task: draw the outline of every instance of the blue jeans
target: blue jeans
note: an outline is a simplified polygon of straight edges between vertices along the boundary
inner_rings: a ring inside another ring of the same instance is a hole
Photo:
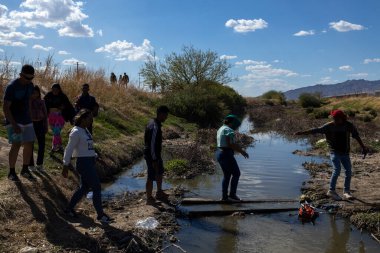
[[[217,153],[216,154],[217,160],[219,163],[223,171],[224,177],[222,183],[222,189],[223,197],[227,197],[228,195],[228,188],[231,181],[230,192],[230,196],[232,196],[236,195],[237,188],[240,175],[240,170],[234,156],[234,151],[229,149],[223,150],[218,149]]]
[[[330,190],[331,190],[335,191],[336,187],[337,180],[340,174],[342,165],[345,171],[345,173],[344,192],[348,192],[350,191],[350,187],[352,172],[352,167],[350,158],[349,154],[343,154],[332,152],[330,155],[330,159],[331,159],[334,171],[333,172],[330,183]]]
[[[101,195],[101,185],[96,171],[95,164],[95,157],[78,157],[76,163],[76,169],[80,175],[80,186],[73,195],[70,201],[68,208],[73,210],[76,205],[82,198],[84,196],[88,193],[91,188],[93,192],[93,196],[92,198],[94,207],[95,207],[98,217],[102,216],[104,214],[102,206]]]

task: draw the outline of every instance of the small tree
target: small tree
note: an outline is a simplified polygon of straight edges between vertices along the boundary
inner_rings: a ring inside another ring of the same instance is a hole
[[[225,59],[221,59],[217,53],[209,50],[205,51],[196,49],[192,46],[183,46],[181,53],[176,53],[174,52],[167,56],[162,61],[158,61],[155,57],[147,60],[141,70],[141,73],[143,77],[148,84],[156,84],[162,91],[173,90],[181,90],[187,85],[198,85],[206,81],[210,81],[223,84],[231,82],[233,79],[227,74],[231,66]]]
[[[311,108],[309,107],[315,108],[320,107],[322,103],[321,99],[316,95],[309,93],[302,93],[299,97],[299,101],[300,103],[303,108]]]
[[[265,93],[261,96],[263,99],[270,100],[277,100],[279,104],[286,105],[286,98],[284,94],[281,91],[271,90]]]

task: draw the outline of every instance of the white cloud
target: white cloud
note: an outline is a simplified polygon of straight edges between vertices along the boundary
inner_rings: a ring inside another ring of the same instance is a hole
[[[334,72],[334,68],[331,68],[331,67],[327,69],[329,73],[330,71],[330,73]]]
[[[97,34],[101,37],[103,36],[103,32],[102,29],[98,29],[100,30],[97,30]]]
[[[380,58],[374,58],[370,59],[368,58],[363,61],[364,64],[375,63],[380,63]]]
[[[333,79],[329,76],[325,76],[327,77],[322,77],[318,83],[321,84],[330,84],[334,83],[334,80],[331,80]]]
[[[355,73],[357,74],[353,74],[347,75],[351,78],[361,78],[359,79],[364,78],[368,77],[368,73]]]
[[[93,31],[88,25],[84,25],[80,23],[76,22],[70,22],[69,24],[58,30],[58,32],[59,36],[76,37],[92,37],[94,36],[94,32]]]
[[[277,59],[273,60],[273,63],[280,63],[281,61]]]
[[[259,64],[255,65],[250,65],[245,68],[249,73],[246,77],[250,79],[260,79],[264,78],[283,77],[291,77],[298,76],[298,74],[290,70],[278,68],[273,68],[271,64]]]
[[[58,51],[58,54],[61,55],[70,55],[70,53],[66,51],[62,50]]]
[[[248,60],[245,60],[237,62],[234,64],[239,65],[255,65],[264,64],[268,63],[266,61],[262,61]]]
[[[69,59],[65,59],[62,63],[63,65],[67,65],[71,66],[72,65],[76,65],[78,63],[80,65],[87,65],[87,63],[83,61],[81,61],[75,58],[71,58]]]
[[[81,37],[93,37],[95,32],[87,25],[81,22],[89,16],[85,14],[82,11],[83,2],[70,0],[53,0],[49,1],[45,0],[24,0],[20,5],[21,10],[16,10],[9,12],[9,17],[13,20],[18,20],[22,22],[25,27],[32,27],[34,28],[40,26],[48,28],[57,29],[60,36]]]
[[[340,65],[339,70],[346,71],[351,71],[354,69],[349,65],[343,65],[345,66],[341,66]]]
[[[241,19],[237,20],[233,19],[229,19],[225,24],[226,27],[233,28],[235,32],[242,33],[253,32],[259,29],[263,29],[268,27],[268,23],[264,20],[260,18],[261,19],[255,19],[251,20]]]
[[[298,32],[292,35],[295,36],[300,37],[307,36],[311,36],[315,34],[315,31],[314,30],[304,31],[306,30],[302,30]]]
[[[4,53],[4,50],[0,48],[0,52],[3,53]]]
[[[9,64],[11,66],[17,66],[21,65],[21,62],[13,61],[8,62],[1,60],[0,61],[0,65],[4,65]]]
[[[0,45],[6,46],[19,47],[25,47],[28,45],[25,43],[17,41],[13,41],[5,40],[0,39]]]
[[[330,22],[329,24],[331,29],[333,29],[339,32],[344,32],[362,30],[367,29],[363,26],[358,24],[354,24],[343,20],[341,20],[337,22]]]
[[[32,48],[37,50],[48,51],[52,50],[55,48],[48,46],[50,47],[45,47],[41,45],[36,44],[36,46],[35,44]]]
[[[143,43],[139,46],[131,42],[123,41],[118,40],[99,48],[94,51],[97,53],[107,53],[113,56],[115,60],[122,61],[128,60],[129,61],[143,61],[153,57],[151,53],[154,49],[151,43],[148,39],[144,39]]]
[[[235,55],[222,55],[221,54],[220,59],[225,60],[230,60],[235,59],[238,57]]]

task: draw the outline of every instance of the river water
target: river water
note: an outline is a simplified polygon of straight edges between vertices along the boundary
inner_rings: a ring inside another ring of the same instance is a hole
[[[365,232],[362,233],[351,226],[349,220],[322,213],[315,225],[309,224],[302,225],[298,220],[295,212],[291,212],[265,215],[248,215],[243,218],[230,216],[224,217],[210,217],[194,219],[178,219],[182,229],[176,235],[179,240],[178,244],[188,252],[207,252],[230,253],[238,252],[277,253],[319,252],[332,253],[364,252],[371,253],[380,253],[380,245]],[[254,145],[247,150],[250,156],[249,160],[237,155],[236,157],[241,170],[241,175],[238,188],[238,195],[245,199],[297,199],[300,194],[300,185],[309,178],[307,171],[303,169],[302,163],[306,161],[320,161],[317,157],[304,157],[291,154],[296,149],[305,150],[309,147],[306,142],[295,142],[273,133],[252,134],[256,141]],[[164,186],[181,185],[190,190],[189,196],[198,197],[206,197],[217,199],[221,197],[221,187],[222,175],[219,168],[218,173],[214,175],[205,175],[189,180],[183,180],[167,182]],[[141,190],[145,188],[145,178],[133,177],[146,169],[144,161],[140,161],[130,170],[121,175],[116,182],[106,187],[102,193],[106,196],[113,196],[126,191]],[[215,205],[193,206],[192,209],[205,210],[220,210],[231,206]],[[239,131],[248,133],[252,124],[245,119]],[[182,252],[173,247],[164,252]]]

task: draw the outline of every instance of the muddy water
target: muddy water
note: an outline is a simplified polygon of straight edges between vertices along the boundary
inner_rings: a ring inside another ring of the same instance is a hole
[[[180,219],[179,223],[183,226],[177,236],[180,240],[179,245],[188,252],[215,252],[222,253],[245,252],[279,252],[283,253],[314,252],[337,253],[356,252],[365,253],[380,252],[380,245],[369,237],[368,233],[357,231],[347,220],[322,213],[315,226],[308,224],[303,225],[297,220],[296,213],[282,213],[267,215],[248,215],[244,218],[234,217],[210,217],[190,220]],[[303,150],[308,148],[307,143],[290,141],[281,136],[273,134],[255,134],[253,138],[257,140],[254,146],[248,149],[251,158],[246,160],[240,156],[236,157],[240,167],[242,175],[239,182],[238,195],[245,199],[264,198],[292,198],[296,199],[300,194],[300,187],[303,181],[307,180],[308,175],[301,165],[303,161],[319,160],[319,158],[296,156],[291,153],[297,149]],[[167,186],[180,184],[191,190],[188,196],[220,198],[222,176],[219,169],[217,175],[199,177],[192,180],[168,182]],[[104,192],[107,197],[127,191],[144,189],[145,178],[133,177],[145,169],[145,163],[141,161],[123,175],[113,184],[107,187]],[[216,206],[196,206],[191,208],[201,210],[209,210],[225,208],[230,208],[230,206],[214,205]],[[246,119],[242,125],[240,131],[249,132],[250,124]],[[166,252],[182,252],[173,248]]]

